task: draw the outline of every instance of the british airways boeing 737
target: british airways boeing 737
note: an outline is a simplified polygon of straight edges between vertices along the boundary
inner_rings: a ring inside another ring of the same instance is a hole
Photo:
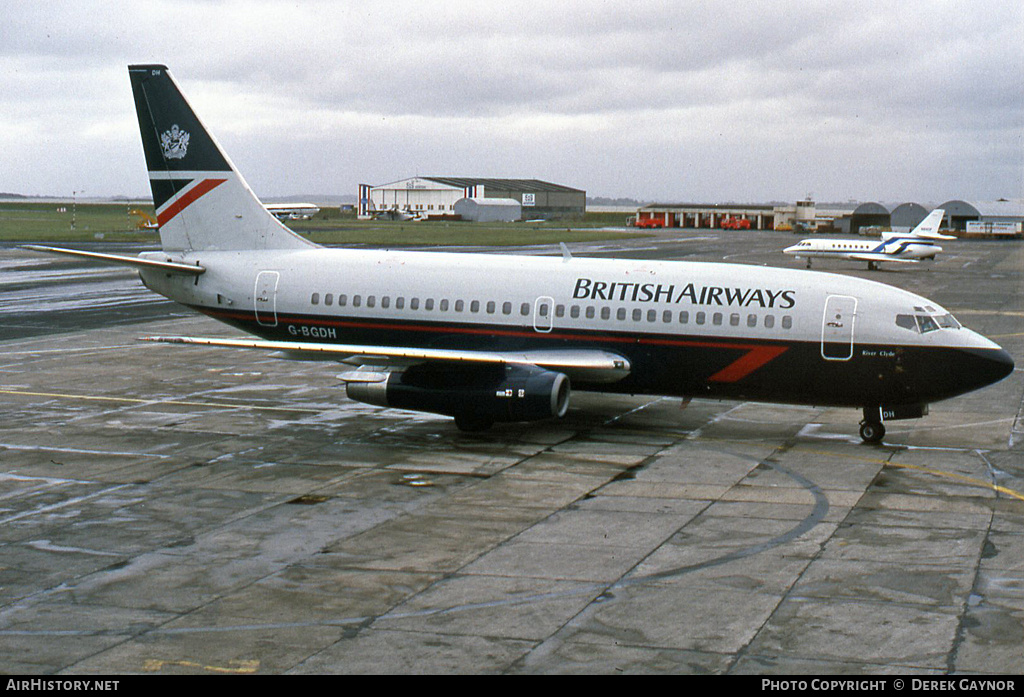
[[[920,259],[933,259],[942,249],[934,240],[947,240],[956,238],[938,232],[945,211],[941,209],[934,209],[911,233],[883,232],[881,242],[861,239],[849,239],[809,238],[783,250],[787,254],[807,259],[807,268],[811,267],[812,258],[846,259],[867,262],[869,270],[877,269],[881,262],[917,263]]]
[[[922,417],[928,404],[989,385],[1010,373],[1014,362],[1001,347],[959,324],[943,307],[923,297],[875,282],[819,272],[718,263],[619,260],[321,248],[293,233],[267,212],[191,108],[164,65],[134,65],[129,70],[163,249],[134,257],[45,247],[32,248],[134,266],[149,289],[255,336],[234,338],[150,337],[161,342],[280,351],[293,356],[342,362],[348,397],[371,404],[449,415],[461,429],[480,430],[494,423],[559,418],[567,412],[571,389],[853,407],[863,409],[862,439],[877,443],[884,435],[883,420]]]

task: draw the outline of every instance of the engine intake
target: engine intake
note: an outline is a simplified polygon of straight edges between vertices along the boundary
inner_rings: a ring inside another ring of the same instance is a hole
[[[571,390],[569,378],[564,374],[531,366],[497,365],[451,367],[431,365],[412,367],[400,372],[388,371],[384,380],[373,382],[348,382],[346,389],[349,399],[375,405],[455,416],[460,425],[485,427],[495,422],[532,421],[564,416],[567,411]]]

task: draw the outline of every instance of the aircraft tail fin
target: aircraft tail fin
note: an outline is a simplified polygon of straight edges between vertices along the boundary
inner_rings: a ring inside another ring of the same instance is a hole
[[[913,236],[930,239],[955,239],[955,237],[946,235],[939,233],[939,229],[945,214],[944,209],[935,209],[918,224],[910,234]]]
[[[266,210],[218,144],[196,115],[164,65],[130,65],[129,71],[162,245],[165,251],[229,250],[308,248],[314,245],[287,228]]]

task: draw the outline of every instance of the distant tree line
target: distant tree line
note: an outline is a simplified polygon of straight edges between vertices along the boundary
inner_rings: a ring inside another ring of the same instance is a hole
[[[645,205],[650,202],[640,201],[630,198],[589,197],[585,198],[588,205],[607,206],[634,206],[639,207]]]

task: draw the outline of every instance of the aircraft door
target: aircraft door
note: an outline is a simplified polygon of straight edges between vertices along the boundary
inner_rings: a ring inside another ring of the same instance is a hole
[[[255,313],[258,324],[262,326],[273,327],[277,325],[276,304],[276,294],[279,278],[279,272],[273,271],[260,271],[256,279],[254,297]]]
[[[822,356],[825,360],[845,361],[851,359],[853,355],[854,329],[857,303],[857,299],[851,296],[831,295],[827,298],[823,318],[821,352]]]
[[[553,325],[554,301],[552,297],[546,296],[541,296],[536,299],[534,309],[533,322],[535,331],[542,333],[547,333],[552,331]]]

